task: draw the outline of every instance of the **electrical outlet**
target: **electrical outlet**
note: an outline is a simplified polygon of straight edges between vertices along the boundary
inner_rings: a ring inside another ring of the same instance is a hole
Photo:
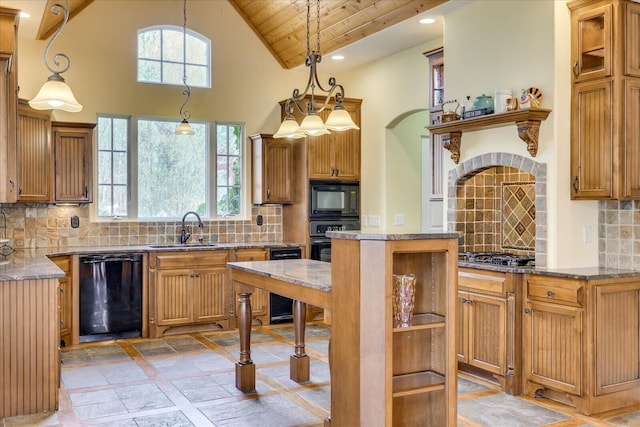
[[[394,225],[398,226],[403,225],[404,225],[405,221],[405,215],[403,214],[395,214],[394,217]]]
[[[583,228],[583,242],[586,243],[591,243],[592,241],[592,230],[591,226],[587,225],[586,224]]]
[[[259,226],[263,225],[263,216],[261,215],[257,215],[256,220],[256,224]]]
[[[74,215],[75,216],[71,216],[70,222],[71,224],[71,228],[78,228],[79,226],[79,217]]]
[[[361,227],[367,227],[367,215],[362,215],[361,218]]]
[[[369,226],[372,227],[380,227],[380,216],[378,215],[369,215],[368,222]]]

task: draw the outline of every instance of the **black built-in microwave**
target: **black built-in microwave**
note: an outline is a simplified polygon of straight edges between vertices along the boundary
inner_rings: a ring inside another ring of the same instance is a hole
[[[360,212],[359,207],[360,200],[359,185],[358,181],[338,181],[316,180],[310,180],[310,217],[315,219],[324,218],[359,217]]]

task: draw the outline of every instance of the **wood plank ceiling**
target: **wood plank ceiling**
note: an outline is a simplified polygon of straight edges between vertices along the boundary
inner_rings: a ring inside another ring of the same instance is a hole
[[[52,5],[59,2],[59,0],[48,0],[44,10],[42,18],[38,32],[36,36],[37,40],[45,40],[52,36],[61,24],[63,20],[64,16],[60,8],[55,8],[54,10],[59,13],[57,15],[51,12]],[[95,0],[68,0],[69,10],[69,21],[76,16],[85,8]]]
[[[433,8],[446,2],[448,0],[322,0],[320,4],[320,52],[324,55]],[[304,63],[306,55],[306,29],[307,9],[306,0],[228,0],[284,68],[290,69]],[[310,49],[316,51],[316,1],[311,0]]]

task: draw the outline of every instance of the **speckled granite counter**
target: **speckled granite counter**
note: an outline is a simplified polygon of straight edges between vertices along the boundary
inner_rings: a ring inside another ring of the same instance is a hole
[[[533,267],[513,267],[489,264],[459,261],[459,267],[498,272],[509,273],[532,274],[572,279],[584,280],[608,279],[640,276],[640,271],[600,267],[585,267],[563,268]]]
[[[255,261],[245,262],[230,262],[228,265],[238,270],[242,270],[262,276],[280,280],[305,287],[327,292],[331,291],[331,264],[326,262],[304,259],[293,259],[291,260]]]
[[[39,248],[35,249],[19,249],[5,259],[0,261],[0,281],[13,280],[25,280],[43,278],[54,278],[63,277],[64,273],[47,257],[52,256],[83,255],[118,253],[138,253],[164,251],[218,250],[223,250],[253,248],[276,248],[299,247],[304,245],[289,243],[268,243],[253,242],[249,243],[196,243],[183,245],[174,243],[127,246],[74,247]]]
[[[436,232],[426,233],[413,233],[404,234],[379,232],[378,233],[357,231],[328,231],[325,236],[332,238],[337,238],[349,240],[378,240],[382,241],[401,240],[418,240],[441,239],[459,238],[459,233]]]

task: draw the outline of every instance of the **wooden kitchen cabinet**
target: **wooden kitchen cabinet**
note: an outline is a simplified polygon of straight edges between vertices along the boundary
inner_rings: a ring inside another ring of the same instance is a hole
[[[150,336],[154,338],[169,334],[216,328],[221,329],[229,329],[229,303],[230,287],[228,271],[226,264],[229,258],[229,252],[224,250],[206,251],[195,251],[183,252],[166,252],[150,253],[150,329]]]
[[[251,292],[251,303],[253,320],[260,324],[265,325],[269,324],[269,305],[270,293],[262,289],[255,288],[240,284],[234,284],[232,305],[233,321],[233,327],[237,327],[236,315],[239,296],[239,292]],[[269,248],[248,248],[246,249],[234,249],[232,256],[232,260],[236,262],[269,260]]]
[[[93,199],[93,151],[92,147],[94,123],[52,122],[54,166],[54,202],[73,203],[91,203]]]
[[[524,306],[523,355],[525,394],[532,396],[543,396],[576,406],[578,412],[588,415],[612,410],[640,403],[640,297],[640,279],[631,277],[627,278],[593,279],[569,277],[553,277],[541,275],[525,275],[526,302]]]
[[[18,140],[18,167],[19,171],[18,192],[18,200],[26,202],[52,202],[52,172],[51,119],[50,112],[32,109],[26,100],[20,99],[18,106],[19,135]]]
[[[640,39],[637,35],[640,31],[640,4],[627,0],[591,0],[570,2],[572,33],[572,79],[571,162],[571,199],[640,199],[640,111],[638,105],[640,101]]]
[[[505,392],[515,395],[521,394],[521,371],[519,363],[521,356],[520,335],[516,332],[520,329],[521,319],[517,314],[516,303],[521,301],[520,275],[509,273],[466,268],[458,268],[458,300],[456,313],[457,319],[456,351],[458,355],[459,369],[498,383]]]
[[[18,95],[18,82],[17,67],[18,61],[17,46],[18,48],[17,37],[19,18],[19,10],[0,7],[0,136],[0,203],[16,203],[18,196],[17,155],[18,122],[17,117]]]
[[[292,144],[289,139],[274,139],[272,135],[266,134],[251,135],[252,147],[252,192],[253,204],[287,204],[292,203],[292,187],[293,171]]]
[[[60,327],[60,345],[64,347],[72,344],[72,312],[73,302],[72,277],[72,264],[70,256],[58,256],[49,258],[66,274],[59,279],[59,289],[60,295],[59,299]]]
[[[331,409],[331,425],[348,426],[453,426],[457,425],[456,408],[455,314],[457,271],[457,237],[443,235],[414,235],[404,240],[402,235],[359,235],[340,238],[339,234],[332,237],[332,317],[341,320],[333,322],[330,353],[332,394]],[[411,274],[416,276],[415,305],[409,327],[394,327],[391,298],[394,274]]]

